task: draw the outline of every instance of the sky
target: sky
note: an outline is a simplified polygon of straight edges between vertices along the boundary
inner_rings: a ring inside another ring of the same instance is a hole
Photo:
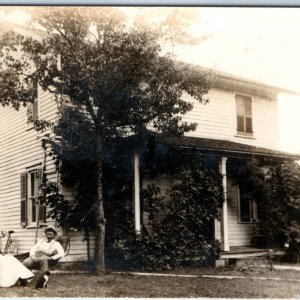
[[[201,8],[200,22],[193,25],[193,30],[211,36],[208,40],[196,46],[177,46],[176,52],[178,59],[208,67],[272,85],[297,92],[299,95],[284,93],[279,94],[278,99],[280,146],[283,151],[300,153],[300,13],[300,8]]]
[[[211,68],[279,87],[299,93],[299,94],[287,93],[281,93],[278,98],[280,141],[281,150],[300,153],[300,12],[300,8],[252,8],[243,7],[239,8],[229,7],[193,7],[181,9],[190,10],[194,16],[191,22],[189,32],[194,36],[207,36],[208,38],[197,45],[174,45],[171,49],[176,55],[179,60]],[[22,24],[30,17],[19,8],[17,11],[12,10],[9,15],[5,14],[0,10],[0,19]],[[132,8],[125,8],[129,16],[133,13],[142,13],[148,8],[141,8],[137,10]],[[157,12],[157,16],[162,15]]]

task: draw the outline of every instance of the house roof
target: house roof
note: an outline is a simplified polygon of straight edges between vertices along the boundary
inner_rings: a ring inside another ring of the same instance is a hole
[[[263,148],[245,144],[238,143],[230,141],[204,138],[192,137],[182,136],[184,137],[166,137],[163,142],[171,146],[191,148],[201,150],[204,152],[209,152],[218,154],[222,155],[233,156],[256,156],[268,158],[272,157],[277,158],[292,160],[300,160],[300,154],[293,154],[289,153],[266,148]]]
[[[255,94],[262,94],[262,96],[268,97],[268,94],[275,95],[280,92],[299,95],[299,92],[277,86],[271,85],[239,76],[234,75],[219,71],[215,71],[217,76],[216,80],[213,84],[213,86],[222,87],[225,89],[232,89],[233,86],[241,88],[246,91],[248,90]]]
[[[288,89],[277,87],[247,78],[223,72],[218,70],[212,69],[207,68],[202,66],[190,64],[183,62],[178,62],[179,65],[184,66],[189,66],[189,68],[202,73],[211,75],[211,87],[216,88],[249,94],[253,96],[258,96],[269,99],[273,99],[276,98],[277,94],[281,92],[286,93],[292,94],[299,95],[299,92]]]

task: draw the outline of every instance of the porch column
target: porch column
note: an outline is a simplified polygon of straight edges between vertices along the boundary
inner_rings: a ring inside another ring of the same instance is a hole
[[[228,228],[228,216],[227,197],[227,182],[226,167],[227,157],[222,157],[220,160],[219,165],[219,169],[223,179],[222,182],[224,194],[224,198],[222,214],[222,225],[223,241],[222,245],[224,251],[229,251],[229,247]]]
[[[133,181],[133,187],[134,195],[133,193],[134,203],[134,214],[135,230],[137,235],[141,234],[140,209],[140,158],[138,153],[134,151],[133,160],[133,172],[134,176]]]

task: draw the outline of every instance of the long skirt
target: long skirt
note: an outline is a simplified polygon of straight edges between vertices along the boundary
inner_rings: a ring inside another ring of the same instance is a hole
[[[29,279],[35,276],[34,275],[34,274],[28,269],[12,255],[6,254],[8,255],[0,255],[0,287],[9,287],[15,285],[19,278],[20,279]]]

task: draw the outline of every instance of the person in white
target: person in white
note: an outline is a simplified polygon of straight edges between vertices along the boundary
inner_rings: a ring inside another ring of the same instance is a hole
[[[30,251],[30,256],[23,261],[23,265],[28,268],[30,268],[34,265],[38,265],[43,275],[47,271],[49,271],[49,265],[56,264],[64,255],[64,250],[60,243],[55,240],[57,233],[56,229],[52,226],[50,226],[45,229],[46,239],[40,240],[34,245]]]
[[[13,255],[7,254],[4,255],[0,254],[0,287],[9,287],[14,285],[20,280],[28,280],[34,277],[34,274],[28,269],[20,262]]]

